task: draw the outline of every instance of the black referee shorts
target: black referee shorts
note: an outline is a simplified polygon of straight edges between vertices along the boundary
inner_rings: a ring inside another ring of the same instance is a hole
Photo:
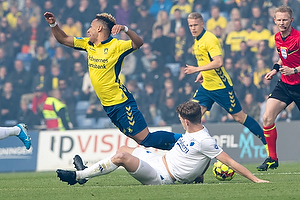
[[[279,80],[273,91],[269,97],[270,98],[278,99],[279,100],[287,104],[288,105],[292,103],[294,101],[300,111],[300,84],[296,85],[290,85],[285,83],[280,80]]]

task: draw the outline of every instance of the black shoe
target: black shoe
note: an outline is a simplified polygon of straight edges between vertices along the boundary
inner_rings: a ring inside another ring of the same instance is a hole
[[[73,162],[75,169],[81,171],[79,170],[83,170],[88,167],[84,165],[82,160],[80,156],[79,155],[75,155],[74,159],[73,157]]]
[[[66,182],[70,185],[73,185],[77,183],[78,181],[76,179],[76,173],[75,171],[71,171],[67,170],[57,169],[56,172],[57,173],[57,177],[59,177],[61,181]]]
[[[194,181],[194,183],[198,184],[199,183],[203,183],[204,181],[204,175],[201,175],[197,177]]]
[[[264,164],[259,165],[257,168],[258,171],[267,171],[267,169],[277,169],[278,165],[279,167],[278,159],[276,160],[274,160],[269,157],[262,163]]]
[[[80,171],[85,169],[86,168],[88,167],[84,165],[82,160],[80,156],[79,155],[75,155],[74,159],[73,157],[73,162],[74,166],[76,169],[76,170]],[[77,181],[79,182],[78,183],[82,185],[83,184],[87,182],[89,180],[87,179],[81,179]]]

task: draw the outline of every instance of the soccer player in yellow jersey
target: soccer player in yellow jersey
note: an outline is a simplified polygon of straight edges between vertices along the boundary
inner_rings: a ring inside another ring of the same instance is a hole
[[[219,42],[215,35],[210,32],[205,30],[202,15],[199,13],[194,12],[189,14],[188,19],[188,23],[191,34],[195,38],[194,45],[194,51],[197,61],[198,67],[186,65],[185,72],[186,74],[199,73],[195,81],[201,83],[192,100],[198,102],[201,106],[202,115],[208,110],[210,110],[214,102],[218,103],[222,107],[229,113],[230,113],[235,120],[245,126],[262,141],[268,151],[265,138],[262,129],[254,119],[244,113],[234,91],[232,82],[229,76],[223,66],[223,59],[222,50]]]
[[[167,150],[171,149],[174,144],[182,134],[176,134],[164,131],[149,132],[146,122],[142,114],[138,109],[136,102],[132,95],[122,83],[118,77],[122,68],[124,57],[136,50],[143,45],[143,41],[134,31],[129,30],[127,26],[116,24],[115,18],[111,15],[106,13],[98,14],[95,19],[91,22],[90,27],[87,31],[88,37],[83,38],[79,37],[68,36],[57,24],[54,14],[47,11],[44,15],[51,28],[52,33],[58,42],[62,44],[78,50],[85,50],[88,54],[88,68],[91,81],[96,93],[100,100],[107,114],[116,127],[127,136],[134,139],[138,143],[146,147],[152,147]],[[126,41],[113,38],[110,34],[117,35],[120,31],[124,31],[129,36],[130,40]]]

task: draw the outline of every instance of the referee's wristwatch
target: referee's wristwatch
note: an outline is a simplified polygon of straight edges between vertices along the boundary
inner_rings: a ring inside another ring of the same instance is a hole
[[[298,72],[297,68],[294,68],[294,74],[297,74]]]

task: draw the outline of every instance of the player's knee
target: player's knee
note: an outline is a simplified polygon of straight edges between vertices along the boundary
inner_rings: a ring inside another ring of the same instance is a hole
[[[263,120],[263,125],[265,126],[269,126],[273,124],[275,120],[274,117],[271,116],[265,113],[262,118]]]
[[[125,163],[129,158],[129,156],[130,154],[126,152],[120,152],[118,153],[112,157],[112,162],[116,164],[121,165]]]

